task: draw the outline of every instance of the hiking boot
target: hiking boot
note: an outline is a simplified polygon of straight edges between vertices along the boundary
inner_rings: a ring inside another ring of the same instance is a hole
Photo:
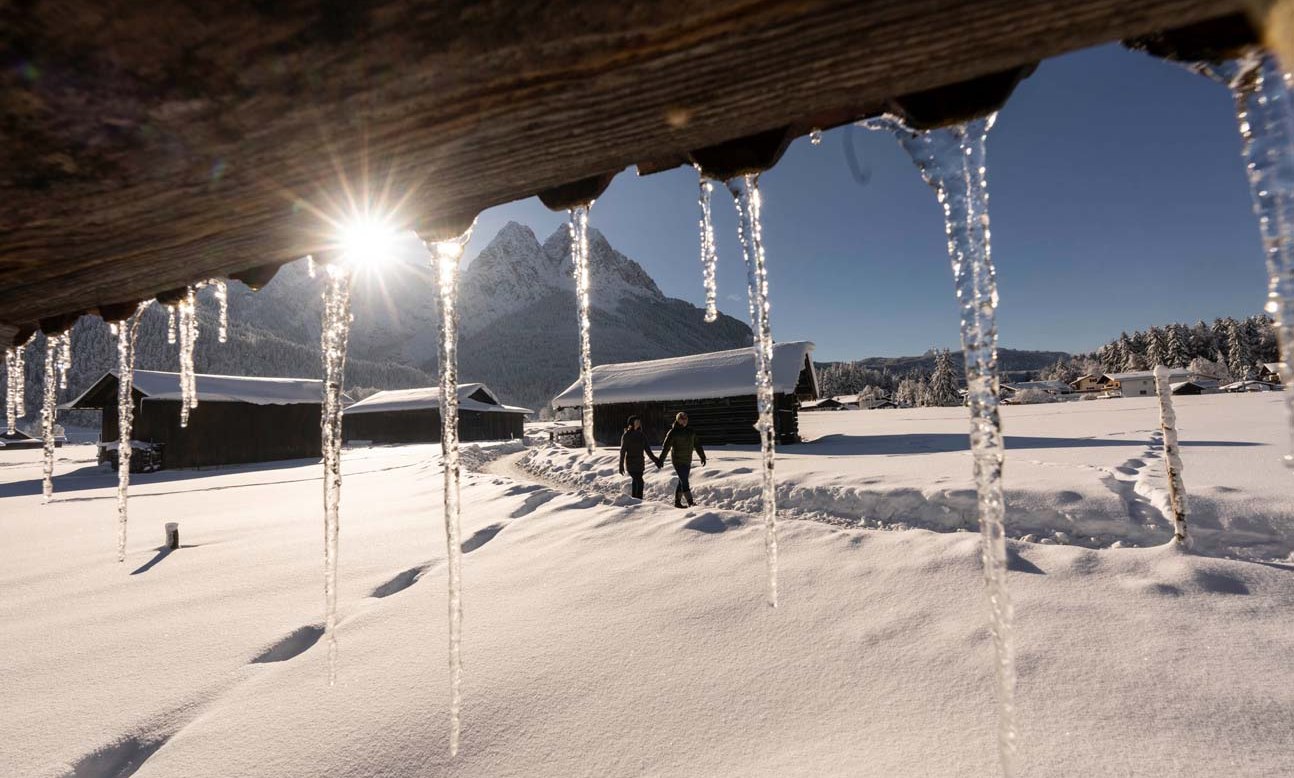
[[[684,492],[681,490],[676,490],[675,496],[674,507],[679,508],[684,508],[689,507],[683,503],[683,498]]]

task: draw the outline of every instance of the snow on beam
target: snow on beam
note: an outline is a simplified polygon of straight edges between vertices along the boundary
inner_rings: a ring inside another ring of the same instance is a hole
[[[10,326],[122,299],[147,299],[164,290],[290,261],[314,252],[329,240],[327,219],[346,191],[392,192],[407,227],[472,212],[641,162],[681,159],[688,152],[784,126],[797,134],[846,122],[875,110],[891,98],[983,76],[1083,47],[1222,16],[1242,8],[1241,0],[964,0],[827,2],[718,0],[701,5],[673,0],[627,0],[621,3],[480,4],[391,0],[362,4],[286,3],[222,5],[216,10],[181,0],[40,3],[7,18],[0,57],[33,65],[0,82],[0,103],[24,106],[23,132],[5,144],[0,217],[0,321]]]

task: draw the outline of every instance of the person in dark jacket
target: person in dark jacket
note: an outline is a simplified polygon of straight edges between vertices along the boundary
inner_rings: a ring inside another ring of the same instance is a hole
[[[682,508],[689,507],[695,504],[690,491],[689,477],[693,452],[699,457],[702,466],[706,466],[707,458],[697,433],[688,427],[688,418],[686,412],[679,412],[673,425],[663,441],[661,451],[657,461],[657,468],[661,469],[666,453],[670,454],[671,462],[678,478],[675,495],[675,507]],[[686,505],[682,502],[686,497]]]
[[[641,420],[637,415],[628,417],[625,431],[622,436],[619,458],[619,472],[622,476],[628,472],[632,482],[631,493],[634,498],[642,499],[644,490],[644,474],[645,468],[644,455],[660,468],[660,461],[652,452],[649,442],[641,427]]]

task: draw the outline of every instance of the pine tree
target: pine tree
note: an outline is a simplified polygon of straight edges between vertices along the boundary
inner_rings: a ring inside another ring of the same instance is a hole
[[[961,404],[957,389],[956,374],[948,351],[944,350],[936,353],[934,371],[931,378],[929,389],[929,404],[935,406],[955,406]]]
[[[1228,318],[1227,323],[1227,364],[1232,374],[1241,380],[1252,378],[1253,366],[1253,358],[1241,324],[1234,319]]]
[[[1175,324],[1168,327],[1165,345],[1165,364],[1170,367],[1186,367],[1190,360],[1187,346],[1188,334],[1183,325]]]
[[[1168,365],[1168,358],[1165,337],[1163,331],[1157,327],[1151,327],[1145,337],[1146,348],[1145,353],[1146,362],[1150,368],[1159,365]]]

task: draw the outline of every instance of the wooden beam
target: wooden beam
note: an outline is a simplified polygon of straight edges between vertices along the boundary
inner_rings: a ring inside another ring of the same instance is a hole
[[[1235,12],[1243,0],[710,0],[630,0],[614,3],[543,0],[316,2],[310,0],[210,3],[193,0],[69,0],[0,4],[0,57],[8,64],[0,78],[0,322],[14,324],[155,295],[159,291],[327,250],[335,222],[368,200],[394,212],[400,226],[423,227],[641,162],[658,168],[697,150],[783,126],[798,133],[855,119],[899,95],[947,85],[1087,46]]]

